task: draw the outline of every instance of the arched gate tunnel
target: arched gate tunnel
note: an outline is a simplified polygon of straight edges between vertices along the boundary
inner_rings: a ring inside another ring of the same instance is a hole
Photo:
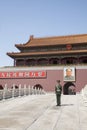
[[[63,94],[68,95],[73,95],[71,94],[75,95],[76,93],[76,88],[74,83],[70,82],[66,82],[63,87]]]

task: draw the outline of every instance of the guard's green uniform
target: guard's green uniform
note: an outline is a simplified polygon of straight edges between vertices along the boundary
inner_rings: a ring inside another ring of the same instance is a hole
[[[62,86],[59,84],[58,83],[55,87],[56,98],[57,102],[57,106],[60,106],[61,104],[61,98]]]

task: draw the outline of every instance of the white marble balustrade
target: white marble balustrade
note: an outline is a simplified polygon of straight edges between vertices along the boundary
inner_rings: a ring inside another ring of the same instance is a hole
[[[26,83],[23,87],[20,83],[17,89],[15,86],[15,84],[11,85],[14,87],[10,88],[9,88],[7,84],[5,84],[4,89],[0,90],[0,100],[6,100],[6,99],[18,97],[30,95],[44,94],[45,94],[45,91],[42,89],[37,88],[39,89],[35,88],[33,88],[33,86],[28,85],[27,87]]]

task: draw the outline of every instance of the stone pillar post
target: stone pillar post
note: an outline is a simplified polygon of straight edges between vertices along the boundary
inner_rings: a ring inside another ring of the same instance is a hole
[[[3,90],[3,100],[7,99],[6,98],[7,86],[7,84],[5,84],[5,86]]]
[[[15,96],[15,84],[13,84],[12,93],[12,98],[16,97]]]
[[[19,84],[19,97],[21,97],[21,84]]]
[[[26,84],[24,84],[24,96],[26,96]]]

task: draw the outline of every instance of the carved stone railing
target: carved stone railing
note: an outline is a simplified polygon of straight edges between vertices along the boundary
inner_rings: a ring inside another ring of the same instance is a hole
[[[83,99],[86,104],[87,102],[87,86],[86,84],[84,88],[82,88],[81,93]]]
[[[20,83],[18,87],[19,88],[15,88],[15,84],[14,83],[12,88],[10,88],[6,85],[8,84],[5,84],[4,89],[0,90],[0,100],[3,100],[12,98],[24,96],[31,95],[44,94],[45,94],[45,91],[42,89],[37,88],[39,89],[35,88],[34,89],[32,85],[32,88],[29,84],[29,86],[26,86],[26,84],[22,87]]]

